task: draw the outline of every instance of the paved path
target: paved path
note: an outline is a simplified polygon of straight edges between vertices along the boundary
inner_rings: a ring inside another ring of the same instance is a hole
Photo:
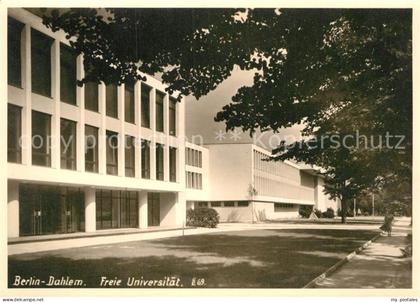
[[[315,287],[320,288],[411,288],[412,284],[412,258],[404,258],[400,249],[405,247],[408,242],[407,234],[411,233],[410,220],[406,219],[397,219],[393,228],[393,232],[391,237],[385,236],[380,237],[361,253],[357,255],[330,276],[318,282]]]

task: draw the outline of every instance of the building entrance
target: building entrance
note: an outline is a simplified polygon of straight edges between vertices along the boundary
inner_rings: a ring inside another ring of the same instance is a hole
[[[27,184],[21,184],[19,190],[20,233],[22,236],[29,235],[42,235],[80,232],[84,231],[84,196],[83,192],[76,188],[71,188],[39,185]]]

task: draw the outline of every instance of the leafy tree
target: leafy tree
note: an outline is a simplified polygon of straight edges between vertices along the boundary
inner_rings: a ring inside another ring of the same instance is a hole
[[[292,159],[321,167],[327,178],[326,190],[331,196],[340,198],[344,209],[342,219],[344,223],[347,204],[362,192],[390,182],[411,181],[412,103],[412,87],[411,10],[399,9],[214,9],[114,9],[101,10],[91,9],[52,10],[45,12],[44,23],[54,30],[63,29],[72,40],[73,49],[84,53],[84,64],[87,71],[84,81],[125,82],[141,78],[141,72],[151,74],[161,73],[163,81],[169,84],[168,92],[180,91],[182,95],[193,95],[198,98],[208,93],[229,76],[236,64],[242,69],[256,70],[253,86],[240,88],[229,104],[216,116],[216,120],[225,122],[228,130],[238,127],[253,134],[256,129],[274,131],[300,123],[304,124],[303,141],[290,145],[282,144],[273,151],[278,160]],[[362,134],[362,141],[348,140],[348,135]],[[391,148],[379,146],[379,140],[386,137]],[[403,136],[403,149],[395,148],[401,139],[395,135]]]
[[[277,130],[300,122],[305,124],[303,131],[304,138],[300,143],[288,144],[284,143],[274,151],[279,160],[291,158],[322,167],[327,180],[326,192],[341,200],[343,223],[350,201],[366,190],[379,187],[388,182],[403,182],[411,179],[412,84],[411,79],[411,15],[409,11],[370,11],[343,11],[338,17],[333,11],[328,21],[328,13],[317,18],[312,16],[308,22],[298,22],[298,28],[286,36],[286,60],[277,64],[269,64],[262,74],[256,74],[253,87],[242,87],[216,119],[227,123],[228,128],[241,127],[252,132],[256,128]],[[403,137],[402,149],[395,149]],[[384,145],[387,136],[389,147]],[[354,138],[359,133],[359,141]]]

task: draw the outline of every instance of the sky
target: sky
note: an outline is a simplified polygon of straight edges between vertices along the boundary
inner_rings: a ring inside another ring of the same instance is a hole
[[[221,111],[223,106],[231,102],[231,98],[235,95],[238,89],[242,86],[252,86],[254,71],[245,71],[235,68],[231,76],[223,82],[213,91],[197,100],[192,96],[186,97],[186,134],[189,141],[197,144],[201,144],[200,137],[202,137],[205,144],[224,143],[245,143],[254,141],[258,145],[270,151],[277,146],[280,141],[284,139],[289,142],[293,141],[293,138],[299,139],[301,126],[297,125],[286,129],[282,129],[276,134],[271,132],[257,133],[254,139],[250,138],[249,133],[244,133],[238,129],[234,132],[226,133],[224,122],[215,122],[214,118],[219,111]]]

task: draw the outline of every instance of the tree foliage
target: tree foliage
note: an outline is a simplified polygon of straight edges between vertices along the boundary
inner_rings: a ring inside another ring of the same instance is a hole
[[[54,10],[45,15],[44,23],[54,30],[63,29],[72,40],[72,47],[83,54],[86,76],[83,81],[126,82],[141,78],[141,73],[153,74],[161,73],[163,81],[169,85],[169,93],[180,91],[181,95],[194,95],[197,99],[213,90],[230,75],[235,64],[242,69],[255,70],[253,85],[240,88],[232,99],[216,117],[216,121],[225,122],[228,130],[238,127],[253,134],[257,129],[274,131],[300,123],[304,125],[302,141],[290,146],[283,142],[274,152],[279,160],[292,159],[321,167],[327,178],[326,190],[331,196],[340,198],[345,209],[348,202],[366,190],[380,187],[389,182],[410,182],[412,155],[412,52],[411,40],[412,11],[404,9],[140,9],[113,9],[104,10],[88,9]],[[349,140],[345,137],[357,134],[361,135],[361,141]],[[387,140],[391,148],[384,146],[387,135],[393,135]],[[404,138],[400,145],[403,149],[396,148],[402,137]],[[378,148],[380,137],[383,145]]]

